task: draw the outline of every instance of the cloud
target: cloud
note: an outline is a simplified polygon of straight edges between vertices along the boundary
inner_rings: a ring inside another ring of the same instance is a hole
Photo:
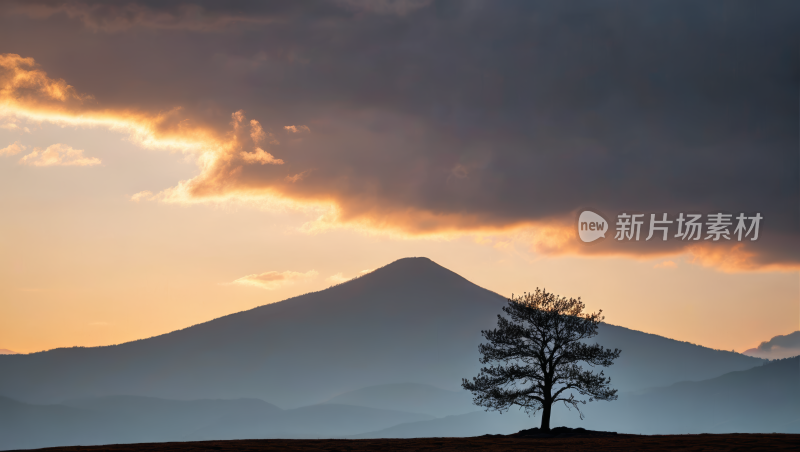
[[[29,104],[34,103],[41,104],[48,101],[65,102],[75,102],[80,103],[91,100],[92,96],[78,93],[72,86],[67,84],[63,79],[53,79],[48,77],[46,73],[36,68],[33,58],[25,58],[15,54],[0,54],[0,99],[8,103],[12,100],[18,104]]]
[[[121,33],[135,29],[146,29],[217,33],[238,28],[269,25],[307,14],[321,17],[340,16],[347,12],[352,15],[366,13],[380,15],[394,15],[403,16],[430,5],[433,0],[325,0],[317,2],[305,2],[305,6],[292,1],[256,2],[151,2],[145,1],[109,2],[101,0],[9,0],[5,6],[9,15],[22,15],[37,19],[47,19],[57,15],[81,22],[85,28],[95,32]]]
[[[0,149],[0,156],[5,155],[15,155],[25,150],[26,146],[19,144],[19,141],[17,141],[4,148]]]
[[[304,273],[288,271],[280,272],[274,271],[270,271],[259,274],[253,274],[242,277],[232,282],[234,284],[245,285],[270,290],[275,290],[285,286],[292,285],[296,283],[305,282],[312,280],[319,274],[316,271],[312,270],[308,272]]]
[[[664,261],[655,265],[654,268],[677,268],[677,264],[673,261]]]
[[[342,6],[348,9],[359,12],[365,12],[377,14],[390,14],[403,16],[416,10],[428,7],[434,0],[333,0],[334,3]]]
[[[79,21],[89,30],[113,33],[121,32],[135,28],[142,28],[164,30],[182,30],[198,32],[213,32],[230,27],[245,24],[265,24],[273,21],[269,15],[254,15],[241,12],[228,12],[213,4],[202,5],[187,3],[160,2],[162,5],[149,5],[145,2],[126,2],[114,3],[88,0],[80,1],[69,1],[27,0],[12,3],[11,12],[35,18],[48,18],[55,15],[63,15]]]
[[[288,175],[283,179],[288,182],[295,183],[303,179],[308,173],[312,171],[313,170],[308,170],[292,175]]]
[[[13,54],[0,61],[0,114],[70,125],[100,126],[123,131],[143,147],[177,150],[197,159],[199,174],[151,197],[171,203],[244,203],[265,208],[295,208],[315,214],[302,230],[317,232],[337,227],[407,237],[482,236],[496,246],[511,246],[538,254],[677,259],[731,271],[798,269],[800,180],[797,150],[796,60],[785,56],[796,54],[798,4],[776,3],[754,10],[732,3],[722,11],[701,3],[635,4],[613,7],[580,1],[546,3],[461,2],[379,15],[371,4],[271,2],[266,6],[203,6],[195,19],[172,4],[132,2],[124,8],[92,2],[30,3],[47,7],[41,14],[0,9],[0,41],[18,42],[21,55],[39,57],[52,75],[47,75],[32,59]],[[653,213],[762,213],[763,228],[758,242],[692,242],[677,240],[622,243],[607,238],[589,247],[576,238],[576,215],[586,208],[612,219],[622,212]],[[91,59],[76,51],[89,35],[74,24],[77,19],[93,30],[116,33],[113,40],[95,36]],[[244,34],[219,22],[219,17],[257,17]],[[141,28],[171,28],[156,47],[144,45]],[[52,57],[54,41],[67,57]],[[695,17],[692,27],[673,27]],[[269,131],[284,133],[281,145]]]
[[[92,95],[82,94],[62,79],[51,78],[41,70],[32,58],[25,58],[15,54],[0,54],[0,117],[13,122],[25,119],[37,122],[48,122],[64,126],[105,127],[112,130],[127,132],[132,140],[143,147],[177,150],[196,155],[206,154],[205,158],[210,158],[215,150],[225,146],[225,138],[206,125],[199,124],[182,114],[184,109],[177,107],[159,110],[154,112],[140,111],[129,107],[112,109],[98,107]]]
[[[781,359],[800,355],[800,330],[789,334],[776,336],[767,341],[762,342],[758,347],[745,351],[744,354],[757,357],[769,359]]]
[[[326,278],[326,281],[332,284],[340,284],[349,281],[351,278],[344,277],[342,273],[340,272]]]
[[[142,200],[152,200],[154,196],[152,192],[147,190],[145,190],[137,193],[131,196],[131,200],[138,203]]]
[[[16,131],[20,132],[31,133],[30,127],[24,126],[20,126],[17,119],[12,117],[5,117],[0,116],[0,120],[4,121],[0,125],[0,129],[4,129],[12,131]]]
[[[266,134],[258,121],[254,120],[250,121],[251,126],[251,130],[250,135],[255,145],[259,145],[266,137]]]
[[[291,125],[289,126],[284,126],[284,128],[287,132],[295,134],[298,133],[306,132],[310,132],[310,128],[308,126],[304,125],[294,126],[296,125]]]
[[[274,158],[271,154],[267,152],[260,148],[256,148],[254,152],[241,152],[241,156],[245,163],[259,163],[263,165],[266,164],[281,165],[284,163],[283,160]]]
[[[93,157],[85,157],[82,150],[74,149],[67,145],[58,143],[50,146],[43,150],[37,148],[31,153],[22,157],[18,162],[22,164],[36,166],[92,166],[101,164],[100,159]]]

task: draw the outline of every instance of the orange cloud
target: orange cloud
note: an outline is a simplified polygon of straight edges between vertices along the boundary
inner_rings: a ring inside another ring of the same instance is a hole
[[[533,252],[549,256],[576,255],[591,257],[621,257],[641,260],[672,256],[684,256],[689,263],[717,269],[724,272],[761,271],[797,271],[800,267],[800,263],[785,259],[775,262],[765,261],[764,256],[754,248],[761,243],[749,241],[714,242],[698,241],[686,242],[674,238],[666,241],[656,240],[644,241],[646,234],[638,241],[616,241],[611,230],[606,239],[588,244],[581,242],[577,236],[577,226],[567,219],[560,221],[536,223],[521,227],[518,232],[512,235],[519,246],[528,245]],[[676,268],[678,264],[669,260],[655,265],[655,268]],[[781,242],[782,238],[777,238],[772,242]]]
[[[18,131],[28,133],[32,132],[28,127],[20,126],[17,119],[12,117],[3,118],[4,122],[0,125],[0,129],[4,129],[14,131]]]
[[[19,144],[19,141],[17,141],[4,148],[0,149],[0,156],[5,155],[15,155],[25,150],[26,146]]]
[[[57,80],[47,77],[46,73],[36,68],[33,58],[25,58],[15,54],[0,54],[0,99],[8,102],[12,99],[21,104],[40,103],[44,101],[51,101],[66,102],[71,101],[82,102],[93,99],[91,95],[78,94],[74,88],[61,79]]]
[[[85,157],[82,150],[74,149],[66,144],[55,144],[48,147],[44,150],[36,149],[31,153],[23,157],[18,161],[22,164],[37,166],[92,166],[101,164],[100,160],[94,157]]]
[[[280,272],[274,271],[270,271],[259,274],[251,274],[237,279],[231,283],[261,288],[267,290],[275,290],[284,286],[291,285],[296,283],[309,281],[315,278],[318,274],[316,271],[312,270],[308,272],[303,273],[288,271]]]
[[[267,152],[260,148],[256,148],[254,152],[241,152],[240,154],[243,160],[247,163],[259,163],[263,165],[266,164],[282,165],[284,163],[283,160],[274,158],[271,154]]]
[[[131,196],[131,200],[138,203],[139,202],[143,200],[149,200],[153,199],[154,196],[152,192],[150,191],[145,190],[137,193]]]
[[[369,112],[311,123],[319,132],[281,146],[257,120],[247,120],[243,111],[234,112],[226,130],[207,124],[178,107],[152,112],[129,109],[102,109],[91,95],[82,94],[63,80],[51,78],[30,59],[12,54],[0,55],[0,117],[59,124],[99,126],[127,133],[136,144],[149,148],[175,150],[194,156],[199,168],[198,175],[159,193],[144,191],[131,196],[132,201],[152,200],[181,204],[206,203],[242,203],[264,209],[297,209],[315,216],[299,229],[309,233],[341,228],[396,237],[424,237],[446,239],[466,235],[478,235],[498,247],[509,249],[517,247],[543,255],[619,256],[639,259],[687,254],[694,263],[731,271],[797,267],[793,260],[769,261],[755,244],[692,244],[676,241],[618,244],[612,238],[590,246],[579,241],[573,218],[551,208],[552,213],[527,214],[512,207],[498,207],[505,199],[490,188],[502,186],[502,175],[487,173],[494,151],[481,146],[458,158],[441,155],[440,173],[433,172],[423,150],[415,150],[412,139],[427,140],[426,127],[419,120],[401,115]],[[24,156],[22,162],[37,165],[59,164],[88,165],[101,163],[82,155],[82,151],[53,147]],[[310,133],[308,125],[282,126],[290,134]],[[534,193],[536,202],[553,202],[546,196]],[[15,148],[7,147],[3,153],[20,152]],[[396,130],[397,136],[384,134]]]
[[[334,285],[343,283],[349,281],[351,278],[344,277],[342,273],[340,272],[326,278],[326,281]]]

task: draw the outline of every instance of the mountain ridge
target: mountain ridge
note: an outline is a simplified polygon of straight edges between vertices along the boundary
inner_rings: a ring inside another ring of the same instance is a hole
[[[480,330],[494,328],[506,299],[473,283],[426,258],[405,258],[393,262],[361,277],[330,288],[232,314],[166,334],[112,346],[85,348],[65,348],[32,354],[0,356],[0,394],[29,403],[52,403],[74,398],[124,394],[183,400],[210,398],[258,398],[288,409],[323,402],[338,394],[370,386],[409,382],[435,386],[447,390],[460,390],[461,378],[470,378],[479,372],[478,346],[483,340]],[[713,350],[602,323],[598,340],[605,346],[624,350],[620,360],[606,372],[621,390],[639,390],[687,379],[702,379],[759,365],[763,360]],[[651,358],[654,353],[669,357],[666,361]]]

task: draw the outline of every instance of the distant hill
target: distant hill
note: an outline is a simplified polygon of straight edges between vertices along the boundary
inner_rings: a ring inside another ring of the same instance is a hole
[[[19,353],[6,349],[0,349],[0,355],[14,355]]]
[[[551,425],[643,434],[740,433],[800,433],[800,357],[771,362],[748,370],[728,373],[716,378],[695,382],[682,382],[667,387],[650,389],[641,394],[622,394],[618,401],[590,403],[581,408],[587,417],[582,422],[575,410],[569,411],[560,405],[555,405]],[[512,433],[525,428],[538,427],[541,420],[540,416],[528,417],[514,408],[503,414],[480,412],[397,425],[381,430],[352,436],[355,438],[398,438],[464,436],[476,436],[488,433]]]
[[[406,258],[335,287],[233,314],[157,337],[106,347],[58,349],[39,353],[0,356],[0,395],[31,403],[57,403],[68,399],[125,394],[183,400],[257,398],[287,408],[320,403],[347,392],[373,386],[412,382],[460,392],[461,378],[478,375],[480,330],[494,328],[505,299],[424,258]],[[623,391],[637,391],[685,380],[700,380],[759,365],[764,361],[730,352],[714,350],[612,325],[601,325],[600,344],[623,349],[619,362],[607,370],[613,385]]]
[[[692,433],[752,433],[761,432],[800,433],[800,357],[770,362],[747,370],[728,373],[715,378],[697,382],[680,382],[667,387],[654,389],[639,395],[624,395],[615,403],[587,408],[587,428],[612,429],[623,432],[651,434]]]
[[[31,448],[76,444],[104,444],[113,443],[119,432],[114,430],[114,422],[101,414],[81,409],[59,405],[38,406],[25,404],[0,396],[0,450]],[[85,431],[90,431],[94,441],[86,441]]]
[[[285,410],[258,399],[177,401],[135,396],[112,396],[67,401],[58,405],[31,405],[0,397],[0,450],[68,445],[260,438],[392,438],[474,436],[486,434],[506,434],[539,425],[539,416],[529,417],[515,408],[503,414],[479,411],[437,418],[425,414],[330,403]],[[618,401],[590,403],[582,408],[587,418],[581,422],[577,413],[556,404],[552,424],[625,433],[661,434],[761,432],[800,433],[800,357],[770,362],[747,370],[727,373],[715,378],[694,382],[681,382],[665,387],[643,390],[640,394],[622,393]],[[365,388],[340,395],[331,400],[368,404],[398,402],[406,394],[413,400],[404,407],[423,407],[427,402],[414,399],[427,393],[434,401],[446,401],[453,393],[432,387],[412,384],[398,384]]]
[[[341,394],[324,403],[329,403],[360,406],[383,409],[393,409],[410,412],[416,412],[441,417],[456,414],[465,414],[481,409],[473,404],[471,394],[466,391],[450,391],[423,384],[411,383],[394,384],[373,386]]]
[[[426,415],[343,405],[319,405],[284,411],[263,401],[253,399],[180,401],[130,396],[114,396],[70,401],[60,405],[31,405],[0,397],[0,450],[46,447],[60,445],[97,445],[115,443],[163,442],[214,439],[270,438],[312,438],[351,435],[371,430],[381,430],[390,426],[433,419]]]
[[[511,412],[500,415],[494,412],[477,411],[465,414],[449,416],[426,421],[421,421],[396,425],[385,429],[351,436],[352,439],[380,438],[410,438],[433,437],[463,437],[480,436],[486,434],[511,434],[527,428],[538,427],[540,422],[536,420],[518,412]]]

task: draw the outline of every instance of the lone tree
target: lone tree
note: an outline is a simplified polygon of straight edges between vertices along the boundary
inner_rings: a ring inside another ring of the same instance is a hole
[[[598,324],[603,320],[602,311],[590,314],[582,312],[585,306],[579,299],[562,298],[537,288],[535,292],[509,299],[503,311],[510,316],[510,320],[498,314],[498,328],[488,331],[483,329],[482,334],[490,343],[479,346],[481,364],[500,363],[482,368],[479,376],[469,380],[463,378],[462,387],[474,393],[474,403],[489,410],[506,411],[513,405],[517,405],[528,414],[542,410],[541,430],[550,431],[551,406],[556,402],[563,402],[567,408],[574,407],[583,419],[583,415],[578,405],[596,400],[617,400],[617,390],[610,388],[610,378],[605,377],[602,370],[598,373],[584,369],[577,363],[585,362],[591,366],[610,366],[620,354],[620,350],[605,349],[598,344],[588,345],[583,340],[597,335]]]

